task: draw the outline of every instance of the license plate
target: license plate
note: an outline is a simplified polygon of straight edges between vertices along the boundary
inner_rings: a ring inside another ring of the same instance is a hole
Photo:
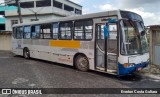
[[[138,70],[136,71],[139,71],[143,69],[140,67],[136,69]]]

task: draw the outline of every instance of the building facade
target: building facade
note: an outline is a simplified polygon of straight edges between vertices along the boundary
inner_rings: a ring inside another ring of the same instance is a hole
[[[4,6],[2,5],[0,5],[0,32],[4,30],[5,30],[5,24],[4,11]]]
[[[81,15],[82,13],[82,6],[75,3],[71,1],[67,0],[20,0],[20,4],[22,17],[23,22],[30,22],[34,21],[45,20],[57,18],[69,16],[74,15]],[[19,23],[20,23],[17,11],[17,8],[13,10],[5,10],[6,26],[6,30],[8,31],[12,31],[12,25]],[[5,0],[6,4],[10,7],[16,6],[15,1],[16,0]]]

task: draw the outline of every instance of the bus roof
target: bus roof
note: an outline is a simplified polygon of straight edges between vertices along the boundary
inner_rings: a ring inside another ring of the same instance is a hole
[[[96,13],[82,15],[74,16],[64,17],[55,19],[47,20],[36,21],[27,23],[16,24],[12,26],[14,27],[20,26],[31,25],[42,24],[55,22],[62,21],[68,21],[75,20],[86,19],[95,18],[109,16],[118,16],[118,13],[122,10],[114,10],[112,11],[108,11]]]

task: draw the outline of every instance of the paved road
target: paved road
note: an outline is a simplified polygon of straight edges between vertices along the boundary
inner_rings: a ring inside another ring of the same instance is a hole
[[[18,56],[14,57],[8,52],[0,51],[0,88],[160,88],[160,80],[152,79],[153,78],[144,77],[137,75],[119,78],[115,76],[110,75],[96,72],[92,71],[88,72],[84,72],[78,71],[75,69],[71,67],[56,63],[43,61],[41,60],[31,59],[27,60],[22,57]],[[81,96],[90,97],[100,97],[98,96],[105,97],[110,95],[26,95],[11,95],[0,95],[0,97],[60,97],[64,96],[75,97],[83,97]],[[118,96],[125,97],[130,97],[130,95],[120,95]],[[151,95],[141,95],[141,97],[149,96]],[[136,95],[131,95],[134,96],[138,96]],[[113,95],[111,96],[115,96],[117,95]],[[157,95],[153,95],[151,96],[155,96]]]

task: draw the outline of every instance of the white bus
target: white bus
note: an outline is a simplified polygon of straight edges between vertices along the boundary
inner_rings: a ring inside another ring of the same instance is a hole
[[[110,11],[91,14],[78,16],[68,17],[56,19],[52,19],[44,21],[37,21],[35,22],[18,24],[13,26],[13,31],[12,50],[14,54],[23,56],[26,58],[33,58],[45,60],[69,65],[74,66],[79,70],[84,71],[93,70],[112,74],[121,75],[127,75],[140,70],[147,66],[149,63],[149,56],[148,45],[146,37],[145,28],[143,21],[140,15],[132,12],[119,10],[113,10],[115,11]]]

